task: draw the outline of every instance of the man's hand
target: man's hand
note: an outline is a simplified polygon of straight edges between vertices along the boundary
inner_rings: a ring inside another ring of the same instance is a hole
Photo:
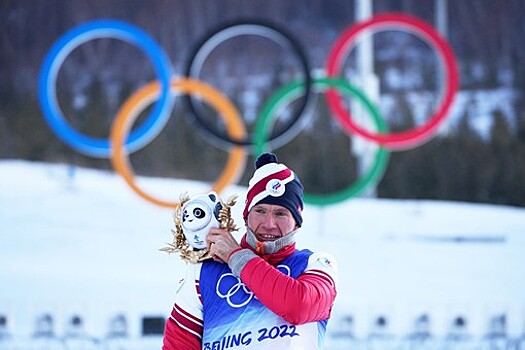
[[[206,240],[208,245],[208,249],[210,253],[214,260],[220,262],[227,263],[230,256],[233,251],[240,248],[240,245],[230,232],[224,229],[218,228],[211,228],[207,236]]]

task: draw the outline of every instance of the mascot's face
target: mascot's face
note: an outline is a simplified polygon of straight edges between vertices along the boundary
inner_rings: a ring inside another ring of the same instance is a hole
[[[192,198],[184,204],[181,211],[182,227],[185,238],[192,247],[198,249],[202,249],[206,248],[206,237],[211,227],[219,227],[218,215],[221,205],[217,195],[213,191],[206,195],[200,195]]]

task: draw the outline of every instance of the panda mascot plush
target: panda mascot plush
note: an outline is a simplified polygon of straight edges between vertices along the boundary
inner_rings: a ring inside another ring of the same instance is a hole
[[[189,245],[198,250],[206,248],[206,237],[210,228],[220,226],[219,216],[222,205],[216,193],[211,191],[210,193],[196,196],[188,200],[181,208],[181,224],[183,233]]]
[[[196,263],[211,258],[207,247],[206,238],[211,227],[220,227],[231,232],[239,230],[231,216],[231,207],[236,203],[237,195],[231,197],[225,202],[221,201],[216,192],[212,191],[209,193],[195,196],[191,198],[186,194],[181,195],[180,205],[176,208],[174,216],[175,230],[172,230],[173,242],[169,243],[167,247],[160,248],[160,250],[169,253],[179,253],[182,260],[192,263]]]

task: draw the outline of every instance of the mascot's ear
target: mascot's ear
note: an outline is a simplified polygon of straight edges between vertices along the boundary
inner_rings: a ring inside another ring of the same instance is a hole
[[[215,218],[219,221],[219,215],[221,208],[222,210],[222,206],[221,202],[217,202],[215,206],[214,211],[213,210]]]
[[[215,203],[217,200],[217,196],[215,192],[210,192],[208,195],[208,196],[211,200],[211,201]]]

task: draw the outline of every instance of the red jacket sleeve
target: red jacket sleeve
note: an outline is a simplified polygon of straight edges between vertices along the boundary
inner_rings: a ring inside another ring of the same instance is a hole
[[[202,334],[202,322],[200,322],[180,308],[176,303],[170,316],[166,321],[164,333],[162,350],[178,350],[180,349],[197,350],[202,348],[201,340]]]
[[[336,296],[335,284],[330,275],[319,270],[311,271],[306,271],[296,279],[284,274],[261,258],[257,257],[250,260],[243,269],[240,277],[249,289],[257,296],[258,300],[275,313],[291,323],[297,325],[329,318],[332,306]]]

